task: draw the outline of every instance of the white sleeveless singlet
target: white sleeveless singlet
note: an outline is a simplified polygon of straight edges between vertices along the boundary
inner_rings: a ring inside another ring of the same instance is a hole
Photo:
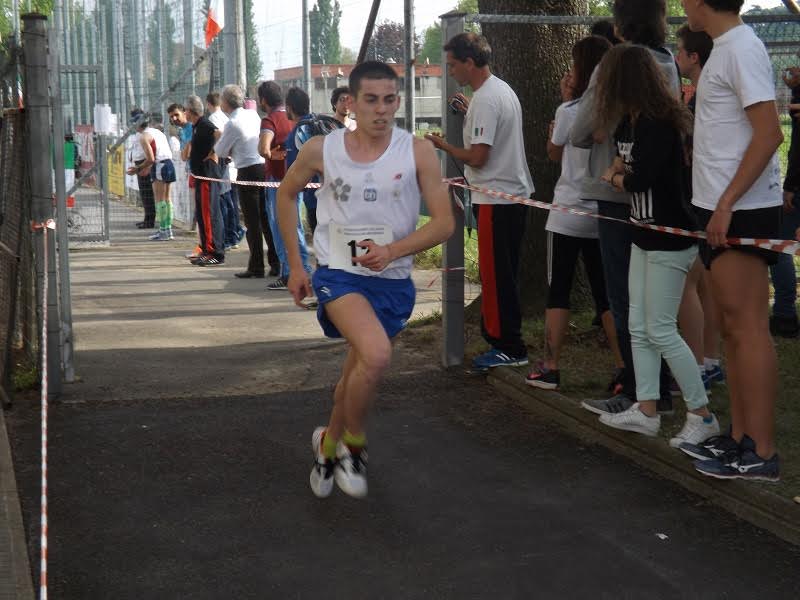
[[[159,162],[168,159],[172,159],[173,155],[167,138],[163,132],[155,128],[148,127],[144,131],[151,135],[155,143],[154,155],[155,157],[155,162]]]
[[[377,160],[367,163],[354,162],[348,155],[344,144],[346,129],[335,130],[326,136],[323,143],[323,159],[324,167],[323,184],[316,194],[318,224],[314,236],[314,247],[319,264],[360,274],[400,280],[409,277],[413,266],[413,256],[406,256],[394,261],[380,273],[353,266],[345,259],[349,255],[361,255],[364,251],[354,245],[365,239],[372,239],[381,245],[405,238],[416,229],[419,216],[421,194],[418,186],[412,134],[394,126],[390,145]]]

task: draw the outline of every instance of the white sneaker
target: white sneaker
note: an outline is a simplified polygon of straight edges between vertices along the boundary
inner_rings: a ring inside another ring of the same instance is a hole
[[[709,423],[704,422],[703,417],[687,411],[685,424],[679,433],[669,441],[670,446],[674,448],[679,448],[682,443],[686,443],[696,445],[713,436],[719,435],[720,429],[716,416],[712,414],[712,421]]]
[[[337,461],[334,470],[335,480],[338,486],[342,491],[351,496],[357,498],[364,498],[367,494],[367,481],[366,477],[367,467],[367,452],[365,448],[355,455],[351,454],[349,449],[344,443],[340,442],[337,446]]]
[[[639,408],[639,403],[635,403],[630,407],[622,412],[612,414],[608,413],[600,416],[599,421],[604,424],[614,428],[643,434],[652,437],[657,436],[660,428],[660,415],[650,417],[644,414]]]
[[[317,497],[322,498],[328,497],[331,493],[333,488],[335,461],[325,459],[321,449],[323,435],[325,431],[326,427],[317,427],[312,434],[312,451],[314,455],[314,464],[310,476],[310,484],[312,491]]]

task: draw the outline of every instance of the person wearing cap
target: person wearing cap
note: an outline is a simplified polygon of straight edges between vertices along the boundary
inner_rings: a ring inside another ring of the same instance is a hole
[[[134,141],[129,153],[129,161],[134,165],[127,170],[128,174],[137,176],[139,195],[144,211],[144,216],[142,221],[136,223],[136,227],[140,229],[150,229],[155,227],[155,203],[151,178],[149,174],[144,175],[137,170],[145,161],[145,155],[144,150],[141,144],[141,131],[137,130]],[[130,113],[130,125],[136,125],[144,116],[144,112],[139,108],[133,108]]]

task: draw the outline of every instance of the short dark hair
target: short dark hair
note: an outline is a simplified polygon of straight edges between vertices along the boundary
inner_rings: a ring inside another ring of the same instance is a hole
[[[302,89],[298,87],[291,87],[287,92],[285,100],[286,107],[297,117],[301,117],[310,113],[310,100],[308,94]]]
[[[396,72],[388,64],[378,61],[366,61],[357,65],[351,72],[349,76],[349,88],[353,94],[357,96],[361,83],[362,79],[371,79],[376,80],[385,79],[397,82],[399,78]]]
[[[700,66],[703,67],[708,59],[713,47],[713,39],[704,31],[700,31],[696,32],[691,30],[688,25],[684,25],[676,31],[676,37],[682,42],[684,50],[689,54],[696,53],[698,56]]]
[[[612,21],[607,19],[606,19],[595,22],[590,31],[590,34],[606,38],[613,45],[619,44],[621,41],[616,35],[614,29],[614,25]]]
[[[611,42],[605,37],[596,35],[591,35],[576,42],[572,49],[573,70],[575,78],[573,82],[573,98],[580,98],[586,90],[595,67],[599,64],[602,58],[612,46]]]
[[[661,47],[665,43],[667,31],[666,14],[666,5],[665,0],[614,0],[613,11],[616,29],[625,41],[653,48]]]
[[[220,92],[212,92],[206,95],[206,102],[210,105],[214,107],[219,107],[221,104]]]
[[[268,106],[273,107],[280,106],[283,102],[283,95],[280,86],[274,81],[264,81],[259,86],[257,92],[260,99],[266,102]]]
[[[473,32],[465,32],[452,37],[443,48],[445,52],[451,52],[454,58],[462,62],[472,59],[476,67],[484,67],[490,62],[492,52],[491,47],[486,39],[482,36]]]
[[[705,0],[705,3],[713,10],[717,12],[730,12],[735,14],[739,14],[743,5],[743,0]]]
[[[345,86],[336,87],[332,92],[330,100],[332,108],[335,110],[336,105],[339,99],[343,95],[349,95],[350,91],[349,87]]]
[[[173,111],[177,109],[183,112],[185,109],[183,105],[179,103],[173,103],[168,106],[167,110],[167,114],[169,114],[173,112]]]

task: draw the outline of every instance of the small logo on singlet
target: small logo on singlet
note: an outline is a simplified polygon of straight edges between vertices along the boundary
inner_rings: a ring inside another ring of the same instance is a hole
[[[349,200],[349,194],[351,191],[351,187],[349,184],[345,184],[341,178],[337,178],[333,181],[332,185],[334,197],[338,201],[343,202]]]
[[[393,179],[396,180],[400,180],[402,177],[402,173],[398,173],[394,175]]]
[[[363,197],[364,201],[369,202],[373,202],[377,201],[378,194],[376,188],[365,188],[363,192]]]

